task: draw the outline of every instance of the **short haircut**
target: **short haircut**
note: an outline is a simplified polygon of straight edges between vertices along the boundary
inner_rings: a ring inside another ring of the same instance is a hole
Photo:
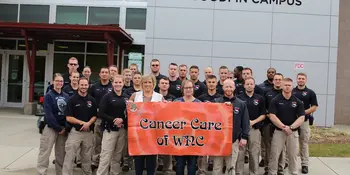
[[[119,68],[115,65],[110,65],[109,68],[114,67],[118,69]]]
[[[236,69],[241,72],[243,71],[243,67],[241,66],[236,66]]]
[[[100,70],[100,72],[104,69],[110,70],[108,69],[110,68],[103,66],[105,67],[101,67]]]
[[[123,75],[126,73],[131,73],[131,70],[127,68],[126,67],[123,71]]]
[[[79,85],[82,80],[86,80],[88,83],[89,85],[89,80],[85,77],[80,77],[78,83]]]
[[[179,66],[175,63],[171,63],[170,62],[169,67],[172,65],[175,66]]]
[[[190,71],[191,69],[195,69],[199,70],[199,67],[195,65],[193,65],[190,67]]]
[[[252,73],[250,74],[253,74],[253,72],[251,68],[247,67],[242,70],[248,70]]]
[[[179,67],[186,67],[187,69],[187,65],[183,64],[180,64]]]
[[[301,72],[297,74],[297,78],[299,76],[305,76],[307,79],[307,74],[305,73]]]
[[[129,66],[130,69],[131,66],[135,66],[137,67],[139,66],[135,63],[131,63]]]
[[[208,74],[207,79],[216,79],[218,78],[214,75],[209,75]]]
[[[124,83],[124,76],[120,75],[116,75],[113,77],[113,81],[117,78],[121,78]]]
[[[162,80],[169,81],[170,82],[169,78],[167,77],[163,77],[159,80]],[[160,82],[161,81],[159,81],[159,82]]]
[[[152,58],[151,63],[154,62],[161,62],[157,59],[153,59]]]
[[[142,84],[147,80],[151,80],[153,85],[153,90],[156,86],[157,81],[154,75],[152,74],[148,74],[150,75],[146,75],[142,76],[141,80],[141,84]]]
[[[60,73],[54,73],[53,76],[52,80],[54,80],[58,77],[62,77],[63,78],[62,74]]]
[[[283,79],[284,77],[282,73],[275,73],[274,77],[277,76],[282,76]]]
[[[78,59],[75,57],[71,57],[70,59],[69,57],[68,64],[70,60],[76,60],[78,63]]]
[[[276,69],[271,67],[267,69],[267,72],[272,69],[272,71],[273,69],[276,74]]]
[[[220,66],[219,70],[223,69],[227,69],[228,71],[228,67],[226,66]]]
[[[91,67],[89,66],[85,66],[84,69],[87,68],[89,68],[91,71]]]
[[[80,78],[80,73],[78,71],[74,71],[72,72],[71,72],[70,76],[72,76],[74,74],[78,74]]]
[[[293,80],[291,78],[287,77],[283,79],[283,81],[288,82],[293,82]]]
[[[136,75],[141,75],[142,77],[142,73],[138,71],[137,71],[133,74]]]
[[[253,80],[255,85],[255,79],[252,77],[248,77],[244,80],[244,84],[245,84],[247,80]]]

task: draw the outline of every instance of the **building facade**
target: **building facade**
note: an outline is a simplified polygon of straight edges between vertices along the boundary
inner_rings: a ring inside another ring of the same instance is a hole
[[[275,0],[212,0],[148,0],[145,63],[149,62],[153,57],[161,60],[161,72],[166,73],[167,65],[172,62],[180,64],[195,65],[200,66],[200,80],[204,78],[204,68],[210,66],[214,68],[214,73],[218,76],[218,68],[223,65],[227,66],[232,69],[239,65],[252,68],[256,82],[262,83],[266,78],[266,70],[270,67],[276,68],[278,72],[283,73],[285,77],[292,77],[295,81],[297,72],[305,72],[308,76],[308,87],[312,89],[317,93],[319,108],[314,115],[316,126],[333,126],[334,121],[338,39],[339,0],[289,0],[285,1]],[[149,70],[149,65],[145,65],[145,71]]]

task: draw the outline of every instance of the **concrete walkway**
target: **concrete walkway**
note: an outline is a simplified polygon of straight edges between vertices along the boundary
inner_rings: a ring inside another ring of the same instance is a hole
[[[36,164],[39,147],[39,141],[40,135],[36,126],[36,117],[23,115],[19,112],[0,108],[0,175],[36,175]],[[310,159],[309,175],[346,175],[350,174],[350,158],[324,158],[314,157]],[[54,175],[54,166],[50,162],[49,175]],[[80,169],[75,169],[74,174],[82,174]],[[133,171],[128,173],[123,173],[130,175],[135,174]],[[248,172],[248,167],[246,164],[245,172]],[[260,171],[263,175],[263,170],[261,167]],[[50,160],[53,160],[53,153],[52,155]]]

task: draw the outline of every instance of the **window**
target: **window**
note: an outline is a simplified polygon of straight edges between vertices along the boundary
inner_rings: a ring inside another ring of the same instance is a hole
[[[36,44],[36,49],[39,51],[44,50],[46,51],[48,46],[46,42],[41,41],[37,41]],[[18,50],[26,50],[26,48],[25,41],[23,40],[18,40]],[[29,47],[31,50],[32,45],[32,41],[29,41]]]
[[[101,67],[105,67],[108,66],[107,61],[107,55],[86,55],[86,65],[89,66],[90,66],[92,74],[91,75],[91,80],[95,82],[96,81],[99,79],[99,72],[101,68]]]
[[[59,42],[55,42],[55,49],[54,49],[55,51],[64,52],[80,52],[84,53],[85,51],[85,42],[61,42],[57,41]]]
[[[56,13],[56,23],[63,24],[78,24],[85,25],[86,23],[87,7],[75,6],[57,6]]]
[[[20,22],[27,22],[44,23],[49,23],[49,9],[50,9],[49,5],[21,5],[20,8]]]
[[[119,14],[120,10],[119,8],[101,7],[90,7],[89,10],[88,24],[94,25],[105,24],[119,24]]]
[[[18,12],[18,5],[16,4],[0,4],[0,21],[9,22],[17,22]]]
[[[129,49],[125,50],[124,51],[124,60],[122,61],[124,61],[123,65],[124,63],[124,68],[127,68],[128,66],[129,60],[128,55],[130,52],[141,53],[142,53],[142,63],[143,65],[144,58],[145,46],[143,45],[132,45]],[[142,74],[143,70],[143,66],[141,66],[140,68],[139,66],[139,70]]]
[[[127,8],[126,11],[126,28],[129,29],[136,29],[145,30],[146,28],[146,9],[134,8]]]
[[[61,73],[63,74],[67,72],[68,70],[67,66],[69,58],[74,57],[76,57],[78,60],[79,65],[78,72],[82,72],[82,71],[84,67],[84,54],[71,54],[55,53],[54,56],[54,62],[53,69],[54,73]]]
[[[16,40],[10,40],[0,39],[0,49],[12,50],[16,50]]]

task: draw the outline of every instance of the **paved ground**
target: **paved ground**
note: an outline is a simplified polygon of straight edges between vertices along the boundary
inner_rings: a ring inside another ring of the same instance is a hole
[[[36,169],[35,171],[39,145],[39,138],[40,136],[36,127],[36,116],[25,116],[16,111],[0,108],[0,175],[36,175]],[[309,175],[348,175],[350,171],[350,158],[319,158],[315,157],[310,159]],[[52,164],[50,164],[49,175],[54,175],[54,169]],[[75,169],[75,174],[79,175],[82,174],[79,169]],[[128,173],[123,173],[130,175],[135,174],[133,171]],[[341,126],[342,130],[346,130],[347,127]],[[246,164],[246,173],[248,168]],[[263,170],[261,168],[261,175]]]

